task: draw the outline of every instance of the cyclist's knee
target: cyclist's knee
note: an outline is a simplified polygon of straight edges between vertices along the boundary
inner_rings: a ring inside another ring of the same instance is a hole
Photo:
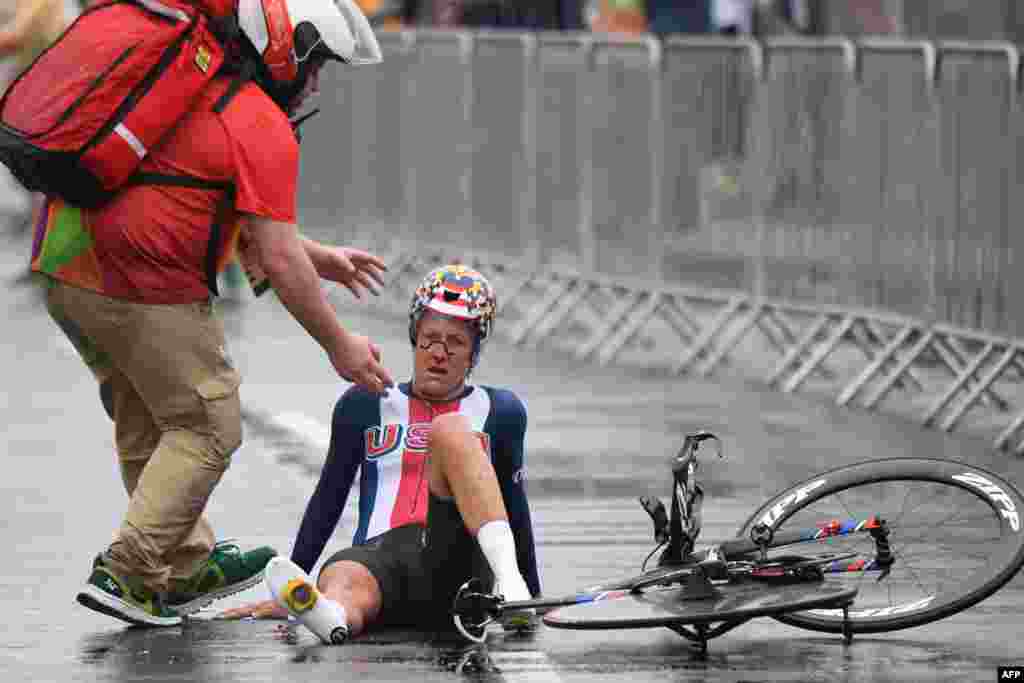
[[[380,593],[377,581],[367,567],[361,563],[348,560],[339,560],[323,567],[317,580],[317,587],[326,594],[331,593]]]
[[[472,431],[468,420],[465,416],[455,413],[450,413],[433,418],[429,439],[429,445],[432,456],[443,458],[452,453],[457,453],[462,445],[466,443],[467,437],[472,437]]]
[[[379,583],[367,567],[357,562],[342,560],[324,566],[317,580],[317,587],[324,595],[340,603],[345,607],[350,626],[356,625],[359,631],[364,624],[375,620],[379,614],[383,604],[383,597]]]

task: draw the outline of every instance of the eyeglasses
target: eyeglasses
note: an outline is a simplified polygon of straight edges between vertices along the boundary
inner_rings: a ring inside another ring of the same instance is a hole
[[[418,348],[425,351],[429,351],[435,344],[440,344],[445,353],[449,359],[454,357],[455,353],[451,351],[445,341],[441,339],[431,339],[417,344]]]

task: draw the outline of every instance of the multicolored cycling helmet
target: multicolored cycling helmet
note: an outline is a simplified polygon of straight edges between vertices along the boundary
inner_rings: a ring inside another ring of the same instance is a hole
[[[477,332],[471,365],[476,366],[482,345],[492,332],[497,306],[497,300],[493,289],[485,277],[477,271],[462,265],[451,264],[431,270],[417,288],[411,302],[409,316],[409,335],[412,345],[416,344],[417,326],[424,313],[429,310],[456,318],[472,322]]]

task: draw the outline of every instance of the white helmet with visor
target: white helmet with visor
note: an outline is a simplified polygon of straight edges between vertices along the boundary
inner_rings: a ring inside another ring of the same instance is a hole
[[[353,65],[379,63],[382,58],[380,47],[369,21],[353,0],[238,0],[239,29],[265,68],[255,78],[281,107],[287,110],[292,100],[302,89],[316,59],[334,60]]]

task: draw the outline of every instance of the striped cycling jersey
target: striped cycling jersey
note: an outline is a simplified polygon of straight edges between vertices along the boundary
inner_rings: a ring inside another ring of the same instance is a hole
[[[411,397],[407,382],[381,397],[353,386],[337,401],[332,421],[330,448],[316,488],[307,506],[292,554],[292,560],[306,571],[311,571],[336,527],[358,472],[360,476],[358,521],[352,545],[361,545],[389,530],[412,523],[425,524],[428,504],[428,475],[427,444],[432,418],[455,411],[467,417],[491,458],[515,538],[519,568],[533,595],[541,594],[531,521],[525,490],[524,449],[526,414],[523,404],[513,392],[486,386],[468,386],[459,399],[436,404]]]

